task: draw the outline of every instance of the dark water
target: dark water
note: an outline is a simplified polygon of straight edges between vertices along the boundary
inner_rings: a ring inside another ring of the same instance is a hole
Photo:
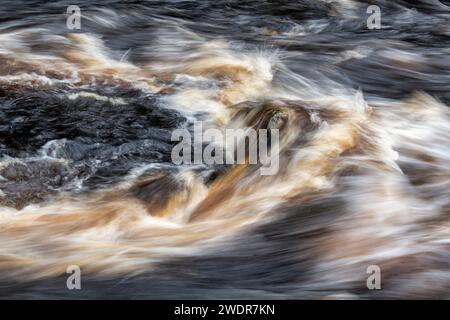
[[[169,1],[1,1],[0,12],[0,298],[305,298],[449,298],[450,278],[449,224],[450,112],[450,3],[446,1],[221,1]],[[183,128],[193,131],[194,121],[203,121],[205,128],[268,128],[270,123],[280,123],[280,171],[274,176],[260,176],[253,165],[174,165],[171,160],[173,130]],[[78,264],[82,271],[82,290],[66,289],[66,267]],[[368,290],[366,268],[372,264],[381,267],[382,290]],[[66,7],[75,4],[81,8],[81,30],[68,30]],[[381,10],[381,29],[367,29],[368,5],[378,5]]]

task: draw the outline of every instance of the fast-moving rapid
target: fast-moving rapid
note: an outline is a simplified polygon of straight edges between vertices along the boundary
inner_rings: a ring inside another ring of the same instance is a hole
[[[1,1],[0,6],[0,298],[267,298],[271,299],[400,298],[450,298],[450,45],[450,8],[447,1],[318,1],[303,0],[98,1]],[[201,120],[204,129],[279,129],[279,168],[275,175],[261,175],[257,164],[173,164],[171,153],[177,142],[172,139],[173,130],[184,128],[190,131]],[[82,290],[67,290],[67,266],[80,266]],[[67,6],[75,4],[81,9],[81,29],[68,29]],[[367,289],[367,268],[379,266],[382,290]],[[381,29],[368,29],[368,5],[380,7]]]

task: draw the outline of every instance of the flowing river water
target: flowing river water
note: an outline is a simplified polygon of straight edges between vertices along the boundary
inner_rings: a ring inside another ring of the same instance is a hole
[[[269,298],[304,298],[323,299],[346,298],[450,298],[450,9],[448,1],[374,1],[332,0],[100,1],[5,1],[0,2],[0,298]],[[171,140],[172,131],[183,127],[191,131],[196,120],[219,131],[228,128],[280,129],[279,170],[275,175],[261,175],[256,164],[173,164],[170,154],[177,142]],[[66,8],[74,3],[81,8],[81,29],[69,30],[66,24]],[[80,266],[82,290],[66,289],[67,269],[71,265]],[[380,266],[382,290],[367,290],[367,267]],[[377,5],[381,10],[381,29],[367,29],[368,5]]]

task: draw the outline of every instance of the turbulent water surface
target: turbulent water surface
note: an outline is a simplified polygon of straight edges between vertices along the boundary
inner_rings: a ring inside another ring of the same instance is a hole
[[[108,1],[5,1],[0,2],[0,298],[419,298],[450,298],[450,45],[450,9],[448,1],[332,1],[322,0]],[[278,128],[280,133],[279,170],[276,175],[260,176],[258,165],[173,164],[171,133],[180,128],[192,129],[195,121],[202,121],[204,128]],[[68,290],[66,268],[74,264],[82,269],[82,290]],[[68,30],[66,8],[76,2],[82,13],[80,30]],[[381,29],[368,30],[366,9],[372,3],[381,7]],[[371,265],[380,266],[382,290],[368,290],[366,269]]]

